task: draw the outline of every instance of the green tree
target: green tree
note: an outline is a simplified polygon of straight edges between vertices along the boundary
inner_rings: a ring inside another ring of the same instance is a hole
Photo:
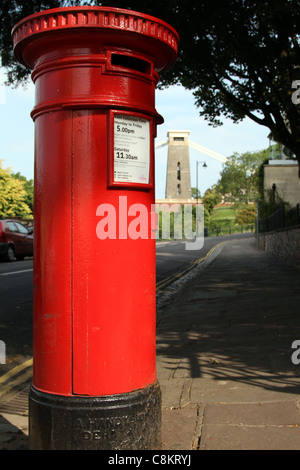
[[[221,202],[221,197],[218,193],[215,188],[211,188],[213,189],[207,189],[205,192],[202,202],[204,204],[204,208],[207,210],[209,215],[211,215],[212,212],[214,207],[219,203]]]
[[[224,196],[232,198],[235,202],[246,203],[246,204],[256,199],[260,192],[260,177],[261,179],[260,169],[268,154],[268,150],[264,150],[259,152],[248,152],[241,154],[236,153],[230,157],[223,165],[223,168],[220,174],[220,178],[217,185],[217,190]]]
[[[1,161],[0,159],[0,217],[31,217],[32,213],[29,207],[25,202],[26,198],[26,191],[24,187],[24,183],[25,182],[13,177],[10,169],[6,168],[7,169],[2,168]]]
[[[192,198],[196,199],[198,198],[196,197],[201,198],[201,195],[200,190],[195,187],[192,187],[191,190],[191,194]]]
[[[193,91],[196,105],[201,115],[212,125],[221,125],[223,116],[237,122],[247,117],[270,130],[275,141],[280,142],[296,155],[300,163],[300,106],[293,101],[294,85],[300,78],[300,58],[299,35],[300,13],[299,0],[229,0],[225,1],[197,0],[166,0],[162,2],[155,0],[139,0],[75,1],[1,0],[0,11],[0,46],[3,66],[8,69],[10,83],[18,83],[28,76],[29,71],[17,64],[13,56],[11,40],[11,29],[16,22],[27,15],[46,8],[84,3],[129,8],[156,16],[170,23],[179,32],[180,38],[179,56],[175,65],[168,71],[161,74],[161,85],[180,84]]]
[[[300,163],[300,104],[296,105],[292,98],[295,83],[300,79],[300,40],[299,31],[300,17],[299,0],[252,0],[204,1],[192,0],[178,2],[173,24],[180,32],[181,46],[178,62],[162,78],[164,83],[178,83],[193,91],[200,114],[213,126],[221,125],[223,116],[237,123],[247,117],[270,130],[274,140],[281,143],[296,155]]]
[[[17,63],[14,56],[12,44],[11,31],[14,25],[23,18],[33,13],[46,9],[69,5],[72,2],[55,0],[42,1],[36,0],[28,0],[24,1],[18,0],[1,0],[0,7],[0,49],[2,64],[8,71],[8,83],[15,85],[26,82],[28,80],[30,71],[23,66]]]
[[[19,173],[13,173],[12,176],[17,179],[24,182],[24,188],[26,192],[25,203],[26,201],[26,203],[33,214],[34,204],[34,183],[33,179],[27,180],[28,179]]]

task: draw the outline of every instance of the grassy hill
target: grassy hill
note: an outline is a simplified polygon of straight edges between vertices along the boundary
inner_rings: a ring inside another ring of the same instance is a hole
[[[212,220],[216,222],[230,221],[234,222],[237,210],[232,206],[223,206],[225,207],[220,206],[216,206],[213,210],[211,217],[211,221]]]
[[[254,224],[240,225],[235,223],[235,218],[237,213],[241,208],[237,209],[236,207],[232,206],[216,206],[213,210],[209,220],[208,226],[209,236],[213,235],[217,235],[234,233],[254,230]]]

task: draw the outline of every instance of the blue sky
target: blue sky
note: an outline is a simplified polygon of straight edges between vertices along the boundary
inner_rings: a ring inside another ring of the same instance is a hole
[[[164,90],[156,90],[156,110],[164,117],[165,123],[158,126],[156,143],[164,141],[169,130],[190,130],[190,140],[227,157],[236,152],[240,153],[261,150],[268,147],[268,129],[258,125],[247,119],[238,124],[234,124],[229,120],[224,120],[224,125],[217,128],[210,127],[205,120],[199,116],[199,110],[195,107],[193,93],[178,86],[174,86]],[[0,86],[0,159],[4,168],[10,167],[13,172],[19,172],[27,178],[33,178],[34,166],[34,125],[30,116],[31,111],[34,105],[34,85],[30,82],[25,89],[21,86],[16,89]],[[199,188],[202,193],[218,181],[223,163],[190,148],[191,185],[196,187],[196,161],[205,161],[207,165],[206,170],[199,166]],[[166,146],[156,150],[156,198],[164,198],[165,190],[168,148]],[[3,74],[0,73],[0,83],[3,83]]]

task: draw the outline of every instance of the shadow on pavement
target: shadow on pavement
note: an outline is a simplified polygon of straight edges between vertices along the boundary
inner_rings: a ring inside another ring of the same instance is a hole
[[[285,266],[274,257],[256,249],[254,238],[245,240],[234,240],[223,245],[222,251],[207,268],[185,285],[168,306],[158,313],[157,354],[160,374],[164,381],[167,377],[171,382],[177,379],[191,379],[189,390],[189,398],[191,402],[220,400],[225,401],[253,401],[256,392],[260,398],[273,399],[275,392],[281,394],[300,394],[300,365],[293,364],[291,358],[294,351],[291,347],[293,341],[300,338],[300,320],[299,309],[300,301],[299,278],[300,268]],[[262,391],[272,392],[267,397]]]

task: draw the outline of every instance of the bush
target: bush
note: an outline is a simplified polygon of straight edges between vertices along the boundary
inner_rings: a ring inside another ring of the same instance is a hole
[[[250,224],[255,223],[256,219],[256,208],[252,206],[248,207],[245,207],[237,212],[235,219],[235,223],[240,224],[238,225]]]

